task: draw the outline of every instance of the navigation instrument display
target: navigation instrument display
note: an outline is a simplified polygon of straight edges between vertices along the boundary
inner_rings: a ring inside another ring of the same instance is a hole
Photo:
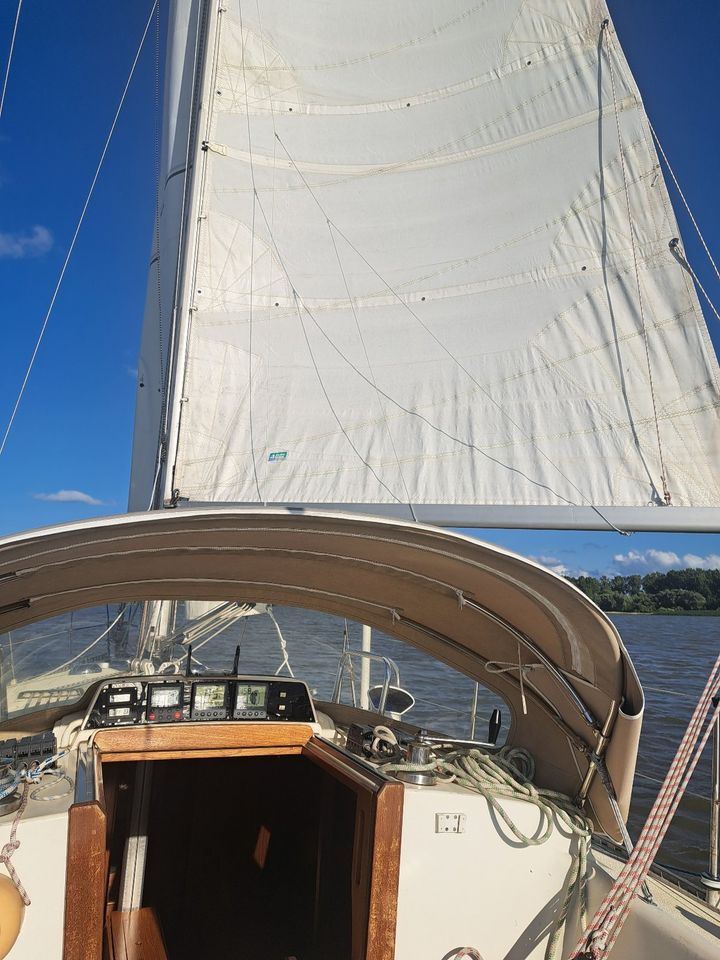
[[[236,693],[235,710],[252,710],[265,709],[267,705],[267,698],[268,688],[266,683],[239,683],[236,687]]]
[[[182,689],[180,684],[153,684],[149,686],[149,706],[152,708],[167,708],[179,706],[181,702],[181,693]]]
[[[220,684],[202,683],[195,686],[194,708],[198,710],[209,710],[222,708],[225,704],[225,694],[226,688],[224,684]]]
[[[224,719],[227,715],[228,682],[205,682],[201,681],[193,683],[192,694],[192,706],[191,711],[192,719]]]

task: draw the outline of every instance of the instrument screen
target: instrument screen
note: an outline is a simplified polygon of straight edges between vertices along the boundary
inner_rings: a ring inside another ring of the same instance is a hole
[[[264,709],[267,705],[267,698],[268,688],[266,683],[239,683],[236,687],[236,695],[235,710]]]
[[[152,708],[162,708],[175,707],[181,705],[182,687],[180,684],[153,684],[149,686],[149,706]]]
[[[195,711],[215,710],[224,708],[227,684],[203,683],[196,683],[194,690],[194,697],[193,706]]]

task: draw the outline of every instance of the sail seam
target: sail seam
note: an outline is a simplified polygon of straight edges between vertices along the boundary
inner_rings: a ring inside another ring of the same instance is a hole
[[[430,329],[410,306],[392,287],[336,224],[330,219],[314,191],[298,167],[280,137],[275,134],[286,155],[301,179],[329,225],[333,226],[338,233],[386,287],[395,298],[413,317],[443,351],[470,379],[475,385],[509,422],[534,446],[537,451],[579,495],[583,501],[605,519],[602,513],[543,451],[538,445],[534,438],[527,434],[460,361]],[[532,479],[520,470],[493,458],[485,451],[471,442],[455,437],[433,424],[420,414],[414,413],[430,426],[451,439],[477,451],[499,465],[522,476],[529,482],[544,488],[566,503],[573,503],[548,485]],[[370,383],[362,373],[339,349],[320,326],[309,309],[304,307],[320,331],[339,354],[366,382]],[[412,413],[388,396],[385,392],[376,387],[378,391],[407,412]],[[620,534],[625,533],[607,520],[609,526]],[[273,242],[277,251],[277,246],[273,237]]]
[[[255,240],[255,227],[257,192],[255,178],[253,156],[246,70],[246,37],[243,22],[242,5],[240,1],[238,7],[241,37],[241,62],[246,110],[246,123],[251,179],[253,191],[251,222],[249,283],[248,366],[248,407],[249,435],[252,465],[255,484],[259,502],[263,501],[258,474],[254,442],[253,403],[253,311]],[[220,33],[223,20],[219,21],[218,33]]]
[[[669,506],[672,499],[667,484],[667,476],[663,453],[657,410],[657,405],[650,356],[649,341],[645,316],[638,264],[634,225],[631,210],[629,191],[617,102],[614,68],[613,64],[614,42],[609,32],[609,20],[605,19],[601,27],[601,40],[607,36],[606,49],[610,75],[617,135],[627,210],[639,309],[643,332],[649,382],[656,433],[664,501]]]

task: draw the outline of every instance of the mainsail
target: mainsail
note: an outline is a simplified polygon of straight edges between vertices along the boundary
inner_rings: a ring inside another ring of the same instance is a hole
[[[604,4],[595,0],[460,0],[407,4],[262,0],[176,0],[170,17],[159,255],[151,267],[142,352],[130,506],[139,510],[160,502],[283,504],[381,512],[446,524],[711,529],[720,517],[720,373],[690,275],[642,101]]]

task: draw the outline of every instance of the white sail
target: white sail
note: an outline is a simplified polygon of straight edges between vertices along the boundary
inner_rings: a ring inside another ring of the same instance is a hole
[[[310,0],[224,0],[220,10],[208,3],[191,194],[188,198],[164,495],[196,502],[285,503],[368,509],[469,524],[489,508],[511,516],[517,507],[567,514],[561,525],[605,525],[608,509],[653,515],[647,526],[688,525],[686,507],[707,515],[720,505],[720,373],[682,252],[675,221],[642,104],[604,4],[591,0],[496,0],[403,4],[336,2],[319,6]],[[186,14],[169,43],[170,62],[185,49],[196,20]]]

